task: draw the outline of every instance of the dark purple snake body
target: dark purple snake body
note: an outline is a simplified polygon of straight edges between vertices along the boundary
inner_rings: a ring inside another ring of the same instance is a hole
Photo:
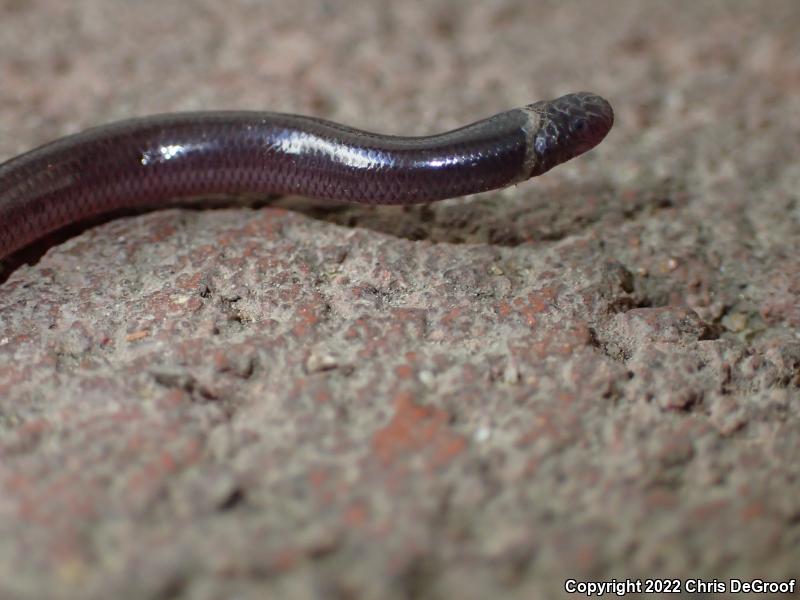
[[[374,134],[311,117],[261,112],[219,112],[166,114],[113,123],[62,138],[0,164],[0,259],[48,233],[77,221],[122,208],[155,207],[173,199],[214,194],[286,194],[376,204],[405,204],[427,202],[504,187],[533,177],[596,146],[613,125],[613,112],[607,101],[590,93],[577,93],[511,110],[446,133],[421,137],[404,137]]]

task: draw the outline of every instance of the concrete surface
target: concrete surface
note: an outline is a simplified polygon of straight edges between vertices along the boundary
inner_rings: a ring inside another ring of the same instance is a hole
[[[0,161],[58,135],[117,118],[170,110],[248,108],[309,113],[376,130],[407,134],[441,130],[525,103],[584,88],[605,95],[616,108],[617,125],[597,150],[536,180],[505,191],[413,209],[332,208],[295,199],[263,208],[173,209],[114,220],[39,249],[41,260],[15,270],[0,288],[0,599],[562,598],[564,581],[618,578],[789,579],[800,576],[800,8],[795,0],[702,2],[471,0],[393,3],[370,1],[216,2],[0,0]]]

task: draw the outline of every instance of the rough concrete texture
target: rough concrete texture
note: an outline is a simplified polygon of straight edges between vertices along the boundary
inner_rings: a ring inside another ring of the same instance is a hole
[[[393,3],[372,1],[204,2],[0,0],[0,160],[54,137],[117,118],[171,110],[247,108],[309,113],[380,131],[405,134],[439,131],[525,103],[587,88],[608,97],[617,110],[617,126],[599,149],[532,182],[500,192],[410,209],[334,208],[293,198],[262,208],[173,209],[109,221],[48,247],[39,261],[16,269],[0,288],[0,597],[4,599],[560,598],[564,579],[647,577],[788,579],[800,575],[800,8],[796,0],[699,2],[474,0]]]

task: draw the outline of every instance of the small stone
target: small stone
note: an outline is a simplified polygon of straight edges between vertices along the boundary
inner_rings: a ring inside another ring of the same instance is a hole
[[[306,360],[305,368],[307,373],[315,373],[334,369],[338,367],[339,365],[337,358],[330,354],[322,352],[323,353],[312,352]]]
[[[733,313],[723,318],[722,323],[729,331],[736,332],[741,332],[747,327],[748,319],[746,314],[742,313]]]

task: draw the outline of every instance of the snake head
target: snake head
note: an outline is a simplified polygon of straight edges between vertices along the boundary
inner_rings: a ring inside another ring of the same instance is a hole
[[[614,119],[613,109],[607,101],[597,95],[585,91],[566,95],[551,101],[543,101],[527,106],[527,110],[539,115],[540,120],[538,128],[533,132],[532,159],[532,169],[529,176],[534,176],[545,172],[557,165],[582,154],[593,148],[603,140],[613,125]]]

